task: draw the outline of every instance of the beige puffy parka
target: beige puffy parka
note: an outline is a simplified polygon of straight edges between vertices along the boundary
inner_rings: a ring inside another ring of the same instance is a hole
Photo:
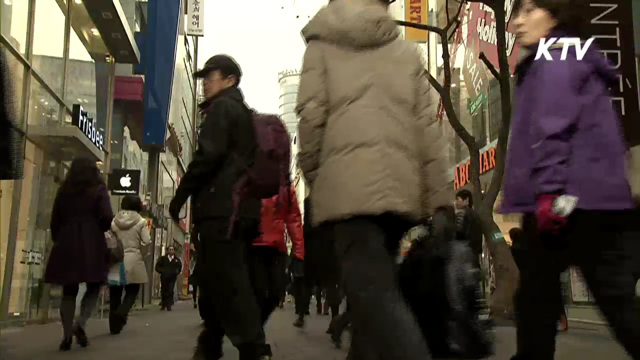
[[[126,284],[143,284],[148,282],[148,276],[144,260],[150,250],[151,240],[146,220],[138,213],[133,211],[121,210],[114,218],[111,229],[123,243],[124,255],[124,265]],[[119,265],[115,265],[110,271],[110,274],[118,271]]]
[[[442,127],[436,120],[437,93],[431,88],[422,58],[416,46],[400,38],[400,31],[384,6],[376,0],[335,0],[319,11],[302,32],[308,44],[304,57],[296,111],[300,115],[299,133],[300,149],[299,164],[311,188],[311,194],[315,225],[328,221],[340,220],[360,215],[375,215],[393,213],[415,221],[422,220],[436,207],[450,202],[447,183],[446,144]]]

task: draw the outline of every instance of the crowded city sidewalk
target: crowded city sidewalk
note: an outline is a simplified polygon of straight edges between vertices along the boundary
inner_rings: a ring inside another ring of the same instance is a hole
[[[0,358],[14,360],[101,359],[136,360],[157,359],[161,358],[174,360],[189,359],[201,326],[197,311],[193,309],[190,302],[182,302],[177,304],[173,312],[161,312],[156,309],[133,313],[125,330],[118,336],[109,335],[107,320],[91,320],[87,329],[91,344],[85,350],[74,345],[72,351],[65,353],[58,352],[57,348],[61,335],[60,324],[34,325],[18,329],[3,330],[0,348]],[[334,348],[325,332],[330,317],[313,315],[309,316],[305,329],[299,330],[292,326],[295,316],[292,306],[288,304],[284,309],[275,312],[267,328],[267,336],[273,347],[275,359],[303,359],[307,360],[322,359],[346,359],[347,351]],[[598,360],[604,359],[617,360],[628,359],[621,347],[613,340],[604,326],[596,326],[572,322],[569,333],[558,335],[558,346],[556,359],[563,360],[567,359]],[[515,328],[507,326],[497,328],[497,354],[490,359],[501,360],[509,359],[515,349]],[[237,359],[237,352],[227,340],[225,344],[225,359]]]

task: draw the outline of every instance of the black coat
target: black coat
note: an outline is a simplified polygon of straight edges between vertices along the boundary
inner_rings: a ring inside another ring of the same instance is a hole
[[[155,266],[155,271],[159,273],[162,278],[173,280],[177,278],[177,276],[181,273],[182,269],[182,263],[180,259],[176,256],[174,256],[173,260],[169,260],[168,254],[161,257],[158,261]]]
[[[251,111],[246,105],[242,94],[238,88],[234,87],[224,90],[206,104],[206,117],[201,126],[198,138],[198,147],[190,164],[176,191],[174,200],[179,204],[184,204],[190,196],[193,197],[193,212],[194,222],[197,223],[209,218],[224,217],[230,217],[233,212],[233,204],[232,199],[233,187],[241,176],[253,165],[257,146]],[[248,199],[241,204],[239,211],[239,217],[256,219],[260,218],[261,203],[259,199]]]
[[[106,185],[102,184],[95,188],[82,192],[67,192],[60,190],[55,199],[53,207],[50,227],[52,239],[54,244],[46,266],[45,279],[46,283],[65,285],[84,283],[101,283],[107,280],[109,254],[104,233],[111,227],[113,215]]]
[[[483,236],[481,219],[476,211],[471,208],[467,208],[456,214],[456,227],[457,225],[456,239],[469,242],[469,245],[474,255],[482,255],[482,250]]]

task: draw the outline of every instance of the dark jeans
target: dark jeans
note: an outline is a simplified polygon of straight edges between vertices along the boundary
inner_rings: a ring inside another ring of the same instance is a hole
[[[131,309],[135,303],[138,294],[140,289],[140,284],[130,284],[123,286],[109,286],[110,310],[110,321],[113,322],[114,317],[120,317],[126,320]],[[124,291],[124,299],[122,297]]]
[[[286,254],[280,252],[275,248],[263,246],[253,246],[249,252],[250,257],[249,266],[251,281],[255,295],[261,310],[261,320],[264,325],[272,313],[278,306],[280,302],[281,296],[285,291],[286,284],[284,275],[286,272]]]
[[[161,276],[161,305],[164,309],[173,306],[174,302],[174,291],[177,278],[172,276],[171,277]]]
[[[198,305],[198,285],[192,285],[192,295],[194,304]]]
[[[392,215],[366,217],[357,217],[333,223],[336,240],[336,248],[341,266],[347,298],[351,306],[351,311],[353,330],[352,342],[349,359],[384,360],[409,359],[430,359],[431,357],[421,332],[411,312],[401,295],[398,287],[396,259],[401,238],[411,225]]]
[[[617,339],[626,349],[633,359],[640,359],[640,301],[635,295],[635,282],[632,273],[637,256],[629,251],[633,242],[640,241],[640,233],[630,228],[639,218],[631,212],[597,211],[585,211],[577,210],[570,216],[568,225],[557,235],[538,233],[535,216],[530,214],[523,217],[524,246],[526,250],[526,264],[521,271],[520,284],[516,297],[516,309],[518,354],[513,358],[520,360],[553,360],[555,351],[555,340],[559,315],[558,306],[561,302],[560,274],[570,265],[578,266],[599,306],[602,313],[609,323]]]
[[[197,225],[201,249],[198,254],[198,261],[202,268],[200,306],[204,308],[202,313],[205,317],[205,329],[198,339],[198,351],[203,351],[207,359],[221,358],[223,338],[225,334],[239,351],[241,360],[257,359],[261,356],[271,354],[270,346],[266,344],[262,318],[262,304],[258,302],[252,280],[249,263],[252,258],[252,242],[259,234],[259,220],[242,219],[235,225],[232,236],[228,238],[228,218],[219,218],[205,221]]]

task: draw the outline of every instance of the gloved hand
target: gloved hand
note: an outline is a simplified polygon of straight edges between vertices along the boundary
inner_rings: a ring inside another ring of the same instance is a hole
[[[546,232],[557,233],[560,229],[566,225],[567,221],[566,217],[556,214],[553,210],[554,201],[559,197],[559,195],[551,194],[542,194],[544,195],[539,195],[536,201],[536,215],[538,228],[540,232]]]
[[[172,219],[177,222],[179,221],[180,212],[182,208],[183,204],[176,200],[176,198],[173,198],[170,204],[169,208],[169,212]]]

